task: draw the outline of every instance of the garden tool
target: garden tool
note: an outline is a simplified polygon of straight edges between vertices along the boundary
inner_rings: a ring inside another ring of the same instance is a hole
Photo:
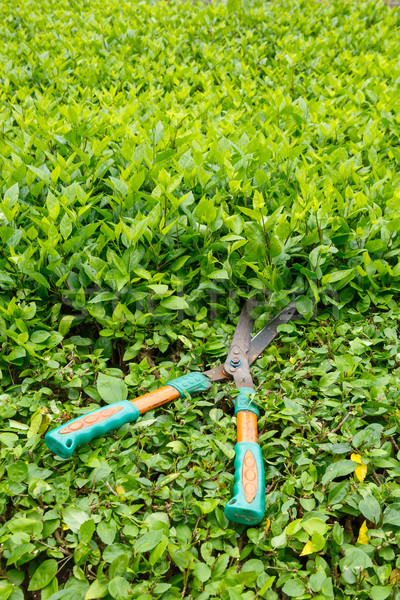
[[[120,401],[85,414],[62,425],[46,434],[45,441],[50,450],[64,458],[69,458],[77,447],[127,423],[136,421],[140,415],[172,400],[209,389],[212,382],[233,379],[238,392],[235,401],[235,413],[237,420],[237,442],[235,447],[233,498],[225,505],[225,515],[229,520],[248,525],[259,523],[263,518],[265,510],[265,478],[261,450],[258,442],[257,421],[259,410],[254,400],[255,391],[249,367],[278,334],[278,326],[298,317],[295,301],[290,303],[256,335],[252,338],[253,321],[251,314],[255,302],[249,299],[243,307],[226,360],[223,364],[202,373],[193,372],[168,382],[165,386],[129,401]]]

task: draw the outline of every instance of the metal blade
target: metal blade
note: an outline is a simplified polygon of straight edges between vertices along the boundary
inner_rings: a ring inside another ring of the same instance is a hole
[[[219,365],[208,371],[204,371],[203,374],[210,378],[211,381],[221,381],[229,378],[225,373],[223,369],[223,365]]]
[[[290,320],[299,316],[296,310],[296,302],[295,300],[291,302],[273,319],[258,333],[251,339],[250,346],[247,354],[248,356],[249,365],[251,365],[277,335],[277,327],[282,324],[289,322]]]
[[[254,299],[249,299],[245,304],[241,312],[229,350],[227,359],[223,365],[219,365],[210,370],[203,372],[203,374],[207,376],[213,381],[220,381],[226,379],[232,379],[236,368],[233,368],[229,363],[233,355],[237,356],[238,350],[245,355],[241,358],[245,358],[247,363],[247,356],[246,354],[251,342],[251,334],[253,327],[254,320],[250,316],[255,304]]]
[[[255,299],[251,299],[246,301],[246,302],[242,309],[228,353],[229,356],[233,347],[239,346],[242,351],[246,353],[250,345],[254,321],[251,317],[251,313],[256,304]]]
[[[249,388],[254,388],[253,382],[248,362],[245,359],[238,368],[237,366],[234,370],[233,376],[236,388],[244,387]]]
[[[277,327],[282,324],[286,323],[295,318],[300,317],[296,310],[296,302],[295,300],[290,303],[258,333],[251,339],[251,333],[254,321],[250,316],[255,304],[254,300],[249,300],[243,307],[225,363],[202,373],[214,381],[220,381],[235,378],[239,387],[243,386],[252,387],[251,376],[248,368],[272,341],[277,335]],[[233,366],[232,362],[239,359],[241,362],[237,367]]]

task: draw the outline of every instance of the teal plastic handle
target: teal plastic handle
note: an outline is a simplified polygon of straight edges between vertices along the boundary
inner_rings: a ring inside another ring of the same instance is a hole
[[[238,390],[238,395],[235,399],[235,416],[238,412],[243,411],[253,412],[258,418],[260,415],[259,410],[254,400],[255,392],[254,388],[246,387],[239,387]]]
[[[235,445],[235,458],[234,465],[235,471],[234,478],[233,497],[225,506],[224,512],[226,517],[231,521],[247,525],[249,526],[260,523],[263,518],[265,511],[265,478],[261,450],[259,445],[254,442],[240,442]]]
[[[88,413],[69,422],[47,433],[45,437],[45,441],[50,450],[64,458],[70,457],[78,446],[87,443],[95,438],[121,426],[126,423],[136,421],[140,415],[137,407],[129,401],[121,401]],[[168,382],[167,385],[179,391],[180,397],[184,397],[186,393],[192,393],[209,389],[211,383],[208,377],[200,373],[193,372]],[[157,391],[148,394],[156,397]]]
[[[45,437],[45,442],[49,449],[56,454],[64,458],[70,457],[78,446],[87,443],[97,437],[101,436],[110,431],[118,428],[128,422],[132,422],[137,420],[139,416],[139,411],[134,404],[126,400],[125,401],[117,402],[93,411],[70,421],[59,427],[47,433]]]
[[[206,391],[211,387],[211,383],[209,378],[201,373],[197,372],[192,372],[180,377],[170,381],[168,381],[166,385],[172,386],[180,393],[180,397],[184,397],[186,393],[191,394],[195,392]]]

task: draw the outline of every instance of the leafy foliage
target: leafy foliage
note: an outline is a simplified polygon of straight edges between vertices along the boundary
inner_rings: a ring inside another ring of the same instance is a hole
[[[16,600],[40,596],[44,600],[220,598],[224,600],[294,598],[399,598],[400,493],[399,408],[398,296],[400,280],[400,195],[398,13],[376,3],[254,3],[230,1],[224,4],[105,1],[100,4],[26,0],[16,11],[0,8],[2,71],[0,245],[0,459],[1,567],[0,598]],[[281,326],[281,336],[252,367],[262,413],[259,424],[267,481],[267,516],[258,528],[233,527],[222,514],[232,480],[235,436],[228,385],[215,385],[208,395],[180,400],[80,449],[71,460],[58,459],[47,450],[42,436],[50,428],[106,403],[145,393],[188,371],[205,368],[225,355],[242,300],[255,292],[259,297],[257,327],[296,292],[303,322]],[[316,320],[311,320],[315,302],[319,304]]]

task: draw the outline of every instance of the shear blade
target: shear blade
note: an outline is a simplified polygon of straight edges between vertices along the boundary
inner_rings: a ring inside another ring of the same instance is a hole
[[[239,346],[243,352],[247,354],[249,367],[273,340],[278,333],[277,329],[279,325],[284,324],[299,316],[296,310],[296,302],[295,300],[290,303],[273,319],[258,333],[251,339],[251,333],[254,321],[251,317],[251,312],[254,307],[253,301],[248,301],[243,308],[237,326],[228,355],[234,346]],[[220,381],[226,379],[230,379],[234,376],[225,372],[223,365],[219,365],[203,373],[213,381]]]
[[[278,333],[277,329],[279,325],[287,323],[291,320],[299,316],[296,310],[296,301],[294,300],[287,305],[284,309],[251,339],[248,355],[249,365],[251,365],[270,343],[271,343]]]
[[[212,381],[221,381],[229,378],[225,373],[223,369],[223,365],[218,365],[212,369],[204,372],[202,373],[205,375]]]

